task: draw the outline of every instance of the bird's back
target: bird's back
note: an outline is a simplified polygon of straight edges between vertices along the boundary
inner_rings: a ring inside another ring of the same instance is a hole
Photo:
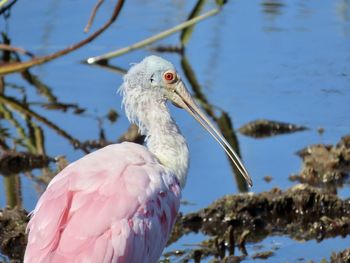
[[[86,156],[70,165],[55,177],[39,200],[28,226],[29,234],[27,247],[24,262],[136,262],[156,262],[165,246],[178,211],[180,196],[180,187],[176,178],[159,163],[154,155],[143,146],[131,143],[122,143],[108,146]]]

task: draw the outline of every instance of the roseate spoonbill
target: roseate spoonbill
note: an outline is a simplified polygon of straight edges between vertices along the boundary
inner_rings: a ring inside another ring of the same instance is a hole
[[[111,145],[87,155],[64,169],[52,180],[36,205],[27,228],[29,233],[24,262],[85,262],[124,262],[128,263],[147,262],[157,262],[165,246],[177,215],[182,188],[185,184],[188,165],[188,149],[185,140],[169,113],[166,103],[168,99],[177,106],[186,110],[204,127],[208,130],[225,150],[249,185],[253,183],[242,163],[223,137],[208,120],[196,105],[171,63],[157,56],[149,56],[139,63],[132,66],[125,76],[120,91],[123,97],[123,103],[128,119],[139,126],[140,132],[146,136],[147,147],[127,142]]]

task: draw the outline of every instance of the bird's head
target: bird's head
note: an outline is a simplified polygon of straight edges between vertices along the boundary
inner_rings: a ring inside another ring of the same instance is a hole
[[[133,65],[124,77],[124,82],[121,87],[120,91],[123,97],[123,103],[125,107],[127,115],[130,121],[138,124],[140,114],[147,114],[147,107],[151,104],[163,105],[168,99],[175,105],[185,110],[195,118],[216,140],[222,147],[236,166],[238,170],[245,179],[249,185],[253,185],[247,171],[237,155],[232,148],[221,134],[208,119],[196,104],[184,84],[172,63],[157,56],[148,56],[139,63]]]
[[[151,98],[156,101],[164,101],[170,99],[176,106],[178,102],[180,102],[177,96],[177,90],[181,90],[188,93],[180,77],[172,63],[169,62],[158,56],[148,56],[139,63],[132,66],[124,77],[124,82],[121,87],[121,91],[124,98],[127,97],[137,97],[138,101],[143,98]]]

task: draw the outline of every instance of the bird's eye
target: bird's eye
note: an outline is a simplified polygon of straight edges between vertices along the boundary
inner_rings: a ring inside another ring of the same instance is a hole
[[[170,81],[173,80],[174,76],[172,73],[166,73],[164,76],[166,80]]]
[[[175,74],[172,72],[167,72],[164,74],[164,78],[167,82],[171,82],[175,80]]]

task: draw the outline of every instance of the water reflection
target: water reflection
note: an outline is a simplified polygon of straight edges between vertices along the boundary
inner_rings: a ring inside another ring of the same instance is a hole
[[[268,1],[262,1],[261,5],[264,13],[265,13],[271,16],[271,17],[275,17],[283,13],[283,9],[285,6],[284,2],[279,0],[270,0]]]
[[[181,64],[186,77],[192,88],[195,97],[204,110],[208,116],[212,118],[217,125],[219,129],[228,142],[233,148],[238,155],[241,156],[239,146],[238,140],[233,127],[233,124],[228,114],[223,110],[216,106],[211,105],[203,92],[194,72],[191,67],[185,55],[181,55]],[[248,186],[245,181],[242,177],[237,169],[229,159],[228,160],[234,173],[238,189],[240,192],[244,192],[248,191]],[[216,113],[218,110],[219,114]]]
[[[53,30],[56,25],[58,18],[59,20],[59,16],[58,12],[61,0],[50,0],[52,1],[48,1],[48,3],[46,13],[46,20],[44,23],[42,38],[41,42],[40,40],[41,45],[38,50],[40,54],[44,54],[49,53],[52,48],[51,38],[53,33]]]

